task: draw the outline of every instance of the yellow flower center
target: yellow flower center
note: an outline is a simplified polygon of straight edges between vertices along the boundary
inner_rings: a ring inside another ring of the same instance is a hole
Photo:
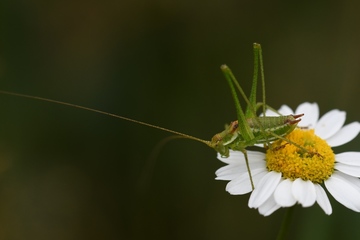
[[[275,141],[266,152],[266,157],[267,167],[269,171],[281,172],[283,177],[293,180],[300,178],[304,180],[309,180],[315,183],[322,183],[331,176],[334,171],[335,156],[330,146],[322,139],[314,134],[314,130],[295,129],[295,130],[285,137],[290,141],[280,140]]]

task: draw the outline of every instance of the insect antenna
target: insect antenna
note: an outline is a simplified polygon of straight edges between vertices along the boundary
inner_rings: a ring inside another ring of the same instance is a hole
[[[180,136],[184,138],[191,139],[205,144],[213,148],[211,145],[210,141],[207,141],[190,135],[179,132],[169,129],[155,125],[144,122],[126,117],[107,112],[87,107],[75,104],[45,98],[41,97],[23,94],[11,92],[0,90],[0,94],[4,94],[9,95],[25,98],[42,101],[58,104],[67,106],[97,113],[124,120],[152,128],[158,129],[166,132],[174,134]]]

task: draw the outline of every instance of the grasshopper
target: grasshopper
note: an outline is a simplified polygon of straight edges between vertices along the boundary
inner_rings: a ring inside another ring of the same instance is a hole
[[[0,90],[0,93],[10,95],[38,100],[64,105],[106,115],[127,121],[168,132],[184,138],[191,139],[203,143],[212,148],[223,157],[229,157],[230,150],[240,151],[244,154],[252,188],[254,189],[246,148],[258,144],[263,144],[268,147],[270,142],[279,139],[284,139],[285,136],[295,129],[303,114],[272,117],[265,116],[265,112],[268,107],[265,102],[265,84],[262,57],[262,53],[260,44],[254,43],[253,47],[254,57],[254,71],[251,91],[248,99],[243,90],[231,71],[226,65],[222,65],[221,69],[229,85],[235,104],[238,119],[232,122],[221,132],[214,135],[210,141],[205,140],[169,129],[118,115],[78,105],[70,103],[29,95],[10,92]],[[256,97],[257,83],[258,81],[259,65],[261,74],[263,102],[257,104]],[[237,90],[241,94],[247,105],[244,112],[241,106],[237,94]],[[263,115],[258,117],[256,112],[262,106]]]

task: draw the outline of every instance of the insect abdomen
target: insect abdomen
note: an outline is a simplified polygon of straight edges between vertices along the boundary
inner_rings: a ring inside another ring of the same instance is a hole
[[[246,119],[250,127],[256,131],[256,129],[261,129],[260,125],[262,128],[270,130],[273,129],[273,130],[282,126],[287,125],[292,125],[297,123],[300,121],[299,117],[303,116],[303,114],[299,115],[292,115],[280,116],[262,117]]]
[[[276,135],[280,136],[284,136],[288,134],[293,131],[297,124],[301,119],[297,119],[303,115],[303,114],[297,115],[278,116],[274,117],[262,117],[247,119],[249,125],[252,130],[254,135],[257,140],[256,142],[259,143],[275,140],[276,139]]]

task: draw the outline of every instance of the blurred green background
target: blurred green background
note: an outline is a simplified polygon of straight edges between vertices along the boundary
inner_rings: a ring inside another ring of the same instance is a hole
[[[267,102],[277,109],[284,103],[294,108],[301,103],[307,101],[319,103],[321,114],[335,108],[347,111],[347,123],[359,120],[360,52],[360,3],[348,0],[342,1],[168,1],[164,0],[142,1],[6,1],[1,1],[1,15],[0,89],[49,98],[78,104],[118,114],[172,129],[205,139],[222,130],[225,123],[235,119],[235,110],[228,87],[218,67],[225,63],[229,65],[247,93],[251,84],[253,59],[252,42],[262,43],[266,78]],[[168,141],[152,163],[148,161],[156,145],[170,134],[106,116],[54,104],[4,95],[0,95],[0,239],[275,239],[284,213],[283,209],[266,218],[246,206],[249,196],[232,196],[225,192],[226,182],[214,180],[216,170],[224,165],[217,160],[214,151],[199,143],[187,140]],[[288,239],[360,239],[360,215],[345,208],[331,198],[334,213],[327,217],[318,205],[305,209],[297,207]],[[360,149],[360,136],[350,143],[334,150],[338,152]]]

